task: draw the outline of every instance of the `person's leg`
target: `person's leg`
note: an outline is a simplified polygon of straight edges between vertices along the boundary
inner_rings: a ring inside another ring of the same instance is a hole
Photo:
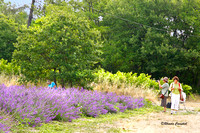
[[[173,110],[175,109],[175,99],[173,94],[171,94],[171,114],[173,114]]]
[[[176,114],[179,107],[180,97],[180,95],[176,95],[175,98],[175,112]]]
[[[161,106],[164,107],[164,102],[165,98],[161,99]]]
[[[163,103],[164,111],[165,113],[166,111],[166,105],[167,97],[165,95]]]

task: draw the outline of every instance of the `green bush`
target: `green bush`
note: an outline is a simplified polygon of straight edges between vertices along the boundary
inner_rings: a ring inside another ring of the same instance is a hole
[[[125,84],[125,86],[134,85],[137,87],[148,88],[152,88],[156,91],[160,91],[159,86],[155,79],[151,79],[151,75],[146,74],[142,73],[138,75],[139,74],[135,73],[134,74],[131,72],[126,73],[118,71],[116,74],[113,74],[109,72],[104,70],[105,69],[101,69],[94,73],[94,82],[98,84],[99,83],[103,83],[107,84],[116,85],[121,88],[122,84]],[[182,85],[183,91],[187,94],[185,95],[190,95],[192,96],[191,92],[192,88],[191,86],[181,83]],[[171,79],[169,79],[169,84],[170,84],[174,81]],[[160,80],[161,84],[163,84],[162,77]]]
[[[20,67],[13,64],[14,63],[10,63],[6,60],[2,59],[0,61],[0,74],[3,73],[7,75],[19,75],[20,71]]]
[[[141,87],[141,86],[145,88],[153,88],[157,90],[159,89],[158,87],[158,83],[154,80],[152,80],[150,75],[142,73],[138,76],[138,74],[136,73],[133,74],[132,72],[126,73],[121,72],[119,71],[115,74],[113,74],[109,72],[107,72],[103,69],[100,70],[94,73],[94,78],[95,76],[94,82],[97,83],[108,83],[112,85],[117,85],[119,87],[123,84],[125,84],[125,86],[135,85],[137,87]]]

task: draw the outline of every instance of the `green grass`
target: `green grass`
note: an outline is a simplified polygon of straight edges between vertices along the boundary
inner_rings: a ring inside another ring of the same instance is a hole
[[[197,112],[200,112],[200,108],[195,108],[196,113]]]
[[[158,112],[162,111],[163,108],[158,106],[152,106],[150,102],[146,102],[145,106],[143,108],[131,110],[127,110],[124,112],[122,112],[114,114],[110,114],[102,115],[96,118],[88,117],[84,117],[71,121],[73,122],[54,121],[41,125],[43,126],[33,128],[29,127],[17,126],[13,131],[12,129],[13,132],[22,133],[33,133],[31,132],[40,133],[64,133],[83,132],[88,132],[92,133],[101,132],[115,133],[126,132],[126,130],[125,129],[121,129],[117,127],[113,126],[115,122],[120,120],[121,119],[127,119],[131,117],[136,117],[134,116],[142,115],[154,112]]]
[[[197,112],[188,111],[188,112],[179,113],[178,115],[186,115],[197,114]]]

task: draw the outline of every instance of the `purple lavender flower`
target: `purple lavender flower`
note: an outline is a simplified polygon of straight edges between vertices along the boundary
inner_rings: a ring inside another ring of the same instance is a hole
[[[114,93],[106,93],[95,91],[90,91],[86,90],[77,88],[70,88],[65,90],[60,88],[56,90],[51,90],[47,88],[41,88],[43,87],[37,88],[36,87],[30,88],[26,88],[23,86],[13,86],[7,87],[4,85],[0,85],[0,109],[5,109],[9,113],[13,113],[17,119],[23,123],[29,124],[31,126],[36,126],[42,123],[48,122],[52,120],[60,120],[71,121],[80,117],[82,114],[88,116],[97,117],[102,114],[111,113],[116,113],[120,111],[123,112],[127,109],[139,108],[143,106],[143,99],[134,99],[128,96],[119,96]]]
[[[4,124],[6,123],[7,120],[8,122],[8,118],[4,118],[3,116],[0,116],[0,132],[9,132],[11,127],[10,128],[8,124]]]

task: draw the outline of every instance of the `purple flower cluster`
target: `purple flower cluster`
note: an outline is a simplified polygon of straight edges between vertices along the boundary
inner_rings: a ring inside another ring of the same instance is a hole
[[[0,124],[0,132],[9,132],[10,127],[8,127],[5,125],[1,123]]]
[[[4,118],[4,117],[0,115],[0,132],[3,132],[8,133],[11,127],[10,127],[4,123],[6,123],[7,120],[8,122],[8,118]]]
[[[119,96],[114,93],[106,93],[94,91],[90,91],[82,89],[76,88],[70,88],[65,90],[60,88],[56,90],[51,90],[47,88],[26,88],[23,86],[13,86],[7,87],[4,85],[0,85],[0,110],[4,109],[9,113],[14,114],[15,118],[17,118],[20,122],[34,126],[44,122],[48,122],[54,119],[59,120],[72,121],[70,120],[78,118],[82,115],[96,117],[102,114],[105,114],[109,112],[114,113],[121,111],[122,112],[127,109],[139,108],[143,106],[143,98],[139,99],[133,99],[132,97],[124,96]]]

